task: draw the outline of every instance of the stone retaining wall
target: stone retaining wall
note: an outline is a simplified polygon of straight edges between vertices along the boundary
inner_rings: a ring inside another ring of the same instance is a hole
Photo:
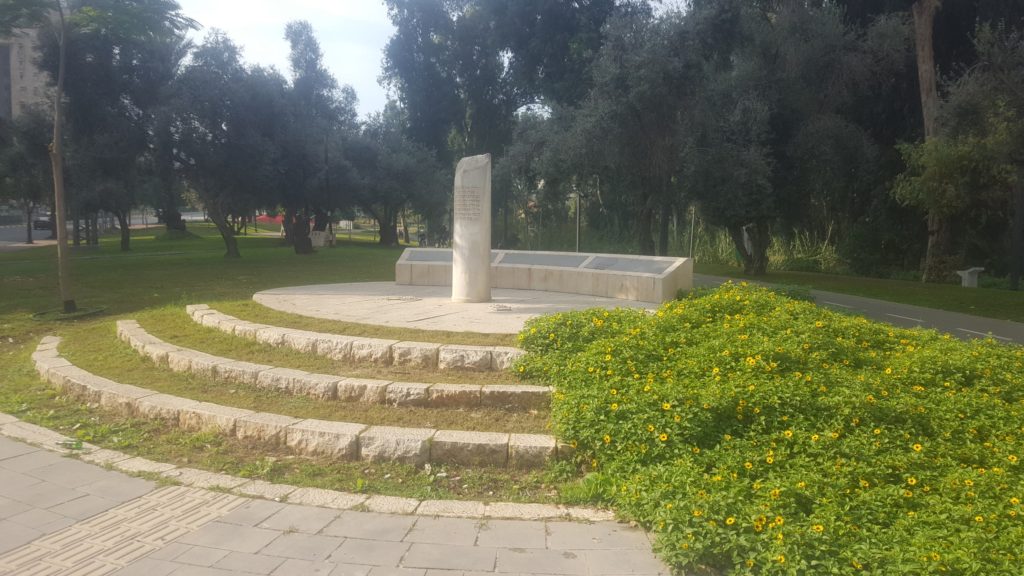
[[[305,395],[326,400],[358,401],[403,406],[474,408],[484,407],[523,410],[546,407],[550,400],[550,388],[530,385],[491,385],[410,383],[310,373],[304,371],[229,359],[169,344],[149,334],[135,320],[118,320],[117,325],[118,337],[140,353],[160,365],[167,365],[172,371],[192,373],[206,378],[228,381],[292,394]]]
[[[349,336],[278,327],[245,321],[217,311],[204,304],[186,306],[186,312],[196,322],[232,335],[248,338],[268,345],[289,347],[304,353],[320,355],[337,360],[445,370],[497,371],[509,369],[525,352],[520,349],[509,347],[459,345],[446,345],[426,342],[404,341]]]
[[[287,446],[302,454],[317,455],[348,460],[395,461],[418,465],[429,463],[522,468],[541,467],[558,453],[555,438],[546,435],[449,431],[421,428],[405,428],[296,418],[230,407],[178,397],[108,380],[76,367],[58,354],[59,337],[47,336],[42,339],[32,357],[36,369],[42,378],[71,395],[130,416],[163,419],[187,429],[217,429],[221,434]],[[562,455],[572,454],[567,447]]]

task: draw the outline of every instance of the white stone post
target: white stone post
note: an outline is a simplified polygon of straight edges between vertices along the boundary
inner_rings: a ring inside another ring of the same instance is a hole
[[[456,168],[454,186],[454,220],[452,242],[452,302],[488,302],[491,298],[490,264],[491,226],[491,158],[489,154],[461,158]]]

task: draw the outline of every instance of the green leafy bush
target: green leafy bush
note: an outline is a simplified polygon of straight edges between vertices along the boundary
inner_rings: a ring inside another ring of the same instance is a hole
[[[553,418],[559,436],[577,447],[577,458],[593,472],[572,492],[608,503],[658,533],[659,551],[676,568],[712,567],[728,574],[1020,574],[1024,568],[1024,473],[1024,348],[985,341],[964,342],[930,331],[908,330],[840,314],[757,287],[728,284],[717,290],[665,305],[655,312],[591,310],[543,317],[530,322],[519,337],[528,352],[518,370],[553,384]]]

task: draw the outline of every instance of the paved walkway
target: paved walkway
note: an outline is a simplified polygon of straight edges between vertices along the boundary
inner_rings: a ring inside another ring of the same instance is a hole
[[[613,521],[588,524],[559,521],[534,521],[433,517],[340,510],[262,500],[186,486],[163,486],[0,436],[0,574],[61,575],[225,576],[229,575],[458,576],[529,574],[596,576],[668,574],[667,568],[651,553],[651,543],[642,531]]]

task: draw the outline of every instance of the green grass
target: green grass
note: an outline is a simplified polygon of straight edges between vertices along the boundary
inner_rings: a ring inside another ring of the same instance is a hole
[[[289,348],[269,346],[249,339],[226,334],[216,329],[196,324],[181,307],[174,306],[143,311],[134,317],[147,332],[169,343],[228,358],[319,373],[410,382],[484,384],[506,384],[519,383],[516,375],[510,372],[472,372],[451,370],[443,371],[397,366],[382,366],[370,363],[359,363],[334,360],[321,356],[302,353]],[[356,331],[381,336],[364,325],[354,325],[364,329]],[[234,306],[218,305],[214,309],[234,309]],[[256,308],[261,305],[252,303]]]
[[[119,381],[224,404],[307,417],[444,428],[546,431],[546,414],[539,413],[506,414],[490,411],[428,410],[323,402],[200,381],[157,368],[115,338],[114,320],[134,317],[157,335],[184,346],[199,348],[208,345],[219,355],[266,362],[267,358],[317,373],[353,369],[358,376],[365,367],[339,365],[322,358],[307,358],[289,350],[273,350],[196,325],[184,315],[185,304],[213,303],[225,312],[266,323],[392,338],[397,332],[306,319],[261,309],[250,300],[254,291],[305,284],[393,280],[394,264],[402,249],[381,247],[359,238],[300,257],[274,236],[239,237],[241,260],[225,260],[221,240],[210,226],[189,225],[194,237],[169,239],[158,228],[134,233],[131,253],[120,253],[116,237],[103,238],[99,247],[72,251],[73,294],[80,306],[106,306],[106,314],[67,322],[33,322],[31,314],[59,307],[54,246],[0,254],[0,411],[111,448],[161,461],[292,484],[423,498],[460,498],[544,502],[556,501],[561,486],[572,476],[564,465],[553,465],[551,473],[434,466],[432,475],[408,466],[325,461],[213,435],[176,430],[158,422],[132,421],[59,395],[33,371],[29,356],[43,334],[63,335],[62,352],[84,368]],[[382,372],[374,369],[373,377],[393,379],[498,382],[509,376]],[[480,344],[507,344],[507,340],[464,334],[407,331],[402,339]]]
[[[966,289],[956,285],[923,283],[919,282],[805,272],[770,272],[763,276],[755,277],[744,275],[741,269],[729,266],[701,264],[697,263],[695,273],[747,279],[776,284],[805,286],[814,289],[858,296],[1017,322],[1024,322],[1024,291],[1013,291],[987,288]]]

